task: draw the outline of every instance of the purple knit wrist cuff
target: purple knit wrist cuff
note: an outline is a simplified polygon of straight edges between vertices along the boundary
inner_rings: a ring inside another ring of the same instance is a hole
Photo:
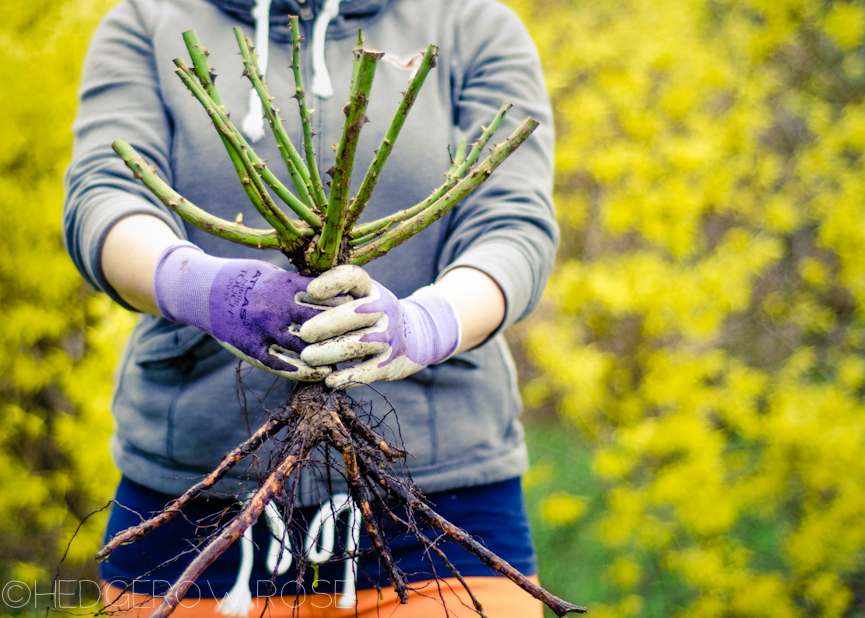
[[[442,362],[454,354],[460,345],[461,337],[461,325],[455,309],[449,300],[431,285],[419,289],[404,300],[423,312],[428,321],[425,337],[422,364],[427,365]]]
[[[171,321],[190,324],[210,333],[211,329],[209,311],[209,300],[211,287],[216,275],[226,260],[209,256],[198,246],[188,241],[181,241],[165,249],[158,260],[154,277],[154,289],[157,305],[164,316]],[[186,250],[193,249],[194,253]]]

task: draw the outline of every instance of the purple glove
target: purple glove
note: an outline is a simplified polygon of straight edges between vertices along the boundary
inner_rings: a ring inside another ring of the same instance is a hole
[[[335,389],[348,388],[381,380],[388,381],[401,379],[429,365],[446,359],[457,350],[460,340],[460,323],[455,310],[449,301],[432,286],[423,287],[405,299],[399,300],[385,287],[370,279],[362,269],[350,266],[340,266],[321,275],[308,286],[309,296],[317,302],[325,302],[339,294],[349,293],[357,299],[312,318],[302,325],[299,335],[310,344],[301,353],[302,360],[314,367],[373,357],[350,367],[331,373],[326,379],[327,386]]]
[[[319,381],[331,372],[328,367],[312,368],[297,356],[306,345],[297,333],[302,323],[328,308],[305,303],[307,285],[312,279],[286,271],[263,261],[246,259],[226,259],[209,256],[193,243],[181,242],[167,248],[158,259],[154,280],[155,296],[159,308],[166,318],[195,326],[215,337],[226,349],[255,366],[286,378],[304,381]]]

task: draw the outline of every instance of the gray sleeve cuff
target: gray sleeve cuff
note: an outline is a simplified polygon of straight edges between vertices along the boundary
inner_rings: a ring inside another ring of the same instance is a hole
[[[186,238],[185,231],[175,219],[148,201],[138,196],[117,191],[105,194],[94,199],[88,206],[79,240],[78,254],[83,258],[80,270],[89,284],[98,290],[105,292],[116,302],[130,311],[138,311],[123,300],[108,282],[103,272],[101,255],[106,237],[115,224],[126,217],[137,214],[145,214],[153,216],[163,221],[182,239]]]
[[[439,280],[448,272],[458,267],[470,267],[485,273],[495,281],[502,291],[506,301],[505,316],[501,325],[491,334],[488,340],[494,337],[529,313],[534,307],[532,291],[537,287],[534,280],[535,275],[531,260],[523,252],[519,244],[508,242],[500,237],[490,241],[480,243],[469,248],[439,274]]]

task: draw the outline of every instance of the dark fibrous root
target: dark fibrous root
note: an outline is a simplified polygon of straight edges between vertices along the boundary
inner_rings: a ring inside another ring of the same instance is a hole
[[[427,551],[431,551],[439,557],[451,573],[459,582],[467,592],[477,612],[481,618],[487,618],[482,606],[460,573],[447,557],[445,553],[437,546],[437,543],[431,540],[414,525],[399,517],[391,511],[388,514],[395,522],[407,530],[411,529],[413,533],[421,542]]]
[[[353,409],[354,405],[342,391],[333,391],[320,383],[302,385],[294,392],[285,408],[271,418],[248,440],[228,454],[217,469],[154,517],[117,535],[97,555],[104,559],[117,547],[134,541],[173,518],[193,499],[212,487],[243,459],[256,452],[270,438],[275,442],[275,459],[265,479],[237,515],[210,537],[150,618],[166,618],[180,602],[191,585],[212,563],[258,519],[272,500],[291,507],[296,503],[298,483],[286,481],[304,467],[316,464],[311,454],[321,447],[333,449],[341,455],[343,468],[338,470],[346,482],[349,493],[360,512],[367,535],[382,567],[401,601],[408,602],[409,583],[406,576],[396,564],[385,536],[381,518],[390,518],[421,541],[426,550],[436,554],[468,592],[478,614],[485,616],[481,605],[457,570],[440,548],[421,531],[416,521],[421,521],[466,548],[485,564],[508,578],[552,609],[558,616],[586,612],[585,608],[570,604],[550,594],[472,538],[469,534],[438,515],[409,477],[396,471],[395,464],[403,463],[408,453],[379,436]],[[287,438],[277,438],[276,433],[287,428]],[[406,512],[405,519],[396,515],[397,509]],[[298,555],[300,565],[304,564],[303,557]]]
[[[365,528],[379,559],[402,603],[408,603],[407,584],[404,574],[396,565],[388,548],[380,526],[376,526],[376,522],[368,496],[375,497],[375,493],[369,492],[359,470],[357,458],[351,437],[345,429],[341,422],[337,419],[341,433],[336,426],[332,438],[334,445],[343,455],[349,491],[360,510]]]
[[[147,520],[136,526],[127,529],[113,537],[96,555],[97,560],[102,560],[108,558],[114,550],[123,545],[133,543],[151,531],[168,522],[181,512],[182,508],[206,491],[210,489],[228,473],[233,467],[247,456],[256,451],[271,437],[284,427],[287,422],[280,416],[274,416],[262,425],[250,438],[227,454],[217,468],[151,519]]]
[[[587,608],[571,604],[551,594],[525,576],[506,561],[476,541],[465,531],[449,522],[433,510],[414,487],[407,490],[404,482],[374,469],[365,469],[366,474],[376,479],[384,487],[393,492],[409,511],[419,516],[431,526],[461,545],[477,557],[486,565],[508,578],[534,597],[546,604],[556,615],[563,616],[569,613],[585,613]],[[413,524],[409,529],[413,532],[417,529]]]

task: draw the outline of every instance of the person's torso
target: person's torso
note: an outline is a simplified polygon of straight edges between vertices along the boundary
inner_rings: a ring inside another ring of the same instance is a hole
[[[123,473],[137,482],[167,493],[181,493],[265,420],[266,411],[284,403],[293,384],[247,366],[238,372],[236,359],[198,329],[144,315],[122,360],[114,406],[117,423],[112,452]],[[319,170],[331,167],[345,118],[342,109],[348,99],[352,59],[359,27],[367,46],[386,53],[377,70],[352,176],[352,194],[356,191],[396,111],[413,69],[412,59],[432,42],[440,48],[438,65],[428,77],[403,128],[361,222],[372,220],[416,204],[442,183],[450,163],[447,146],[455,146],[454,103],[459,81],[451,1],[392,0],[378,13],[357,19],[341,18],[330,26],[324,52],[335,95],[325,99],[311,94],[312,68],[310,44],[303,47],[301,66],[312,119]],[[499,480],[522,474],[526,464],[515,370],[505,341],[499,336],[483,346],[401,380],[349,392],[374,414],[386,419],[385,437],[402,443],[411,454],[408,465],[421,488],[436,490]],[[173,58],[188,56],[180,33],[192,28],[210,52],[209,61],[219,76],[216,83],[234,123],[239,126],[249,107],[250,82],[241,76],[243,69],[232,30],[238,21],[205,0],[158,1],[159,13],[143,17],[152,32],[153,63],[160,79],[162,99],[173,129],[171,164],[173,187],[191,202],[220,217],[233,220],[240,214],[248,227],[268,227],[246,197],[229,158],[205,111],[174,74]],[[438,273],[438,254],[450,222],[447,217],[365,268],[400,298],[433,281]],[[266,82],[294,146],[302,153],[302,133],[294,93],[290,42],[270,40]],[[243,247],[215,237],[187,224],[188,238],[214,256],[263,258],[285,268],[290,267],[282,254]],[[270,131],[253,148],[287,187],[292,184]],[[245,464],[234,471],[223,489],[236,490],[254,469]],[[311,475],[301,484],[305,503],[317,503],[322,498]],[[312,40],[312,20],[302,22],[305,43]],[[248,36],[253,37],[252,26],[240,24]]]

